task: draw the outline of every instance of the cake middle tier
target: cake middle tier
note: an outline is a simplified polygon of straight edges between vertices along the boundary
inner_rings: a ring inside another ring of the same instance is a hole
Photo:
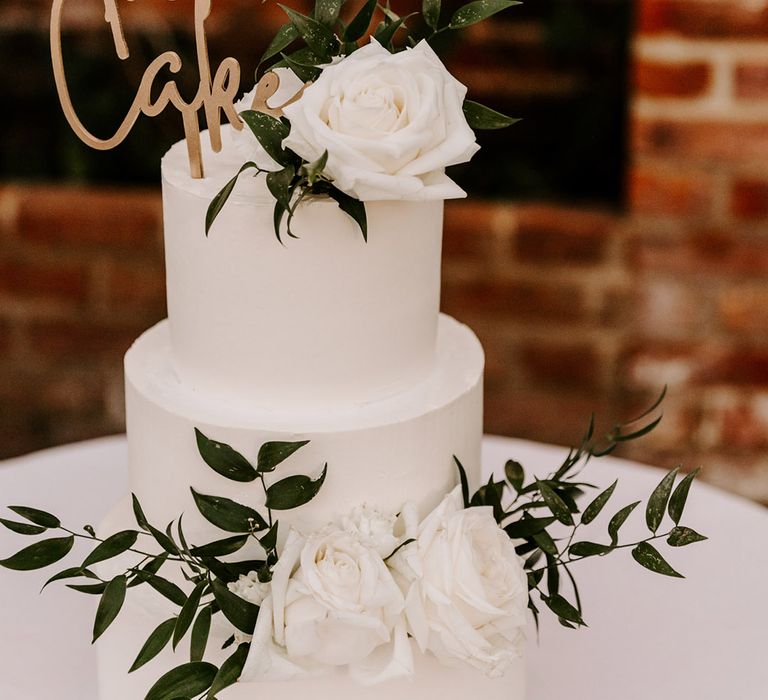
[[[364,240],[359,226],[329,198],[311,198],[301,203],[291,226],[298,239],[282,234],[282,245],[276,238],[273,219],[275,201],[264,186],[264,175],[255,178],[247,171],[205,237],[206,210],[216,194],[239,167],[226,161],[227,154],[210,154],[206,179],[193,181],[185,170],[186,154],[175,145],[163,160],[163,189],[168,308],[173,363],[180,377],[195,390],[233,402],[245,400],[271,408],[290,407],[298,402],[315,405],[320,411],[335,404],[359,404],[397,394],[428,374],[434,357],[439,305],[443,202],[367,202],[368,242]]]
[[[266,477],[269,483],[297,474],[318,477],[327,462],[327,477],[318,495],[307,505],[279,514],[284,535],[289,525],[311,532],[365,503],[387,513],[398,513],[406,502],[413,501],[423,516],[459,481],[454,456],[463,463],[473,484],[479,484],[482,425],[482,397],[483,351],[472,331],[449,317],[440,316],[436,358],[426,379],[394,397],[353,408],[319,411],[313,406],[296,405],[292,411],[269,411],[255,405],[249,409],[190,389],[172,370],[168,323],[162,322],[144,334],[126,354],[126,401],[131,485],[151,522],[162,527],[182,514],[190,543],[199,544],[219,539],[223,534],[198,514],[191,491],[235,500],[264,512],[264,490],[260,480],[244,483],[231,481],[210,468],[199,454],[196,429],[212,440],[227,444],[255,465],[261,444],[274,441],[310,441]]]

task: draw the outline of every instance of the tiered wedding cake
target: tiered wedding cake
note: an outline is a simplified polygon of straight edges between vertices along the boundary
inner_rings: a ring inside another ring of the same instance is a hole
[[[183,142],[173,147],[162,162],[168,305],[169,318],[145,333],[126,355],[127,426],[132,488],[150,521],[166,524],[184,512],[184,529],[190,543],[208,542],[225,536],[198,513],[190,490],[227,497],[260,510],[264,506],[262,484],[230,482],[207,467],[197,449],[195,429],[255,460],[259,446],[266,441],[310,441],[280,474],[318,474],[329,464],[323,488],[311,502],[281,517],[281,529],[312,533],[363,504],[382,513],[398,514],[410,500],[425,517],[458,482],[454,455],[464,463],[472,483],[480,483],[483,351],[472,330],[439,312],[443,200],[368,202],[368,242],[362,239],[357,223],[327,197],[302,203],[291,230],[299,237],[280,244],[273,231],[274,199],[260,178],[242,178],[208,237],[204,230],[207,207],[243,161],[232,133],[225,131],[221,153],[205,152],[206,179],[191,179]],[[483,697],[515,700],[523,695],[522,664],[515,665],[503,678],[490,679],[462,662],[452,669],[417,651],[412,677],[365,686],[341,671],[301,681],[239,683],[221,696],[232,699],[261,697],[302,698],[309,693],[333,700],[440,696],[448,700],[481,692]],[[175,611],[146,585],[130,591],[122,615],[99,642],[101,700],[138,700],[163,671],[184,662],[189,650],[182,647],[128,676],[126,665],[156,626]],[[133,526],[129,500],[115,510],[102,529],[113,532]],[[232,630],[223,630],[209,648],[219,648]]]

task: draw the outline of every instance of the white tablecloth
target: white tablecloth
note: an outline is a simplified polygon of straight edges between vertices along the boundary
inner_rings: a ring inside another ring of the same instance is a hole
[[[588,630],[568,631],[544,612],[540,642],[532,632],[529,648],[529,700],[765,700],[768,696],[768,510],[702,484],[694,484],[683,522],[710,536],[709,542],[671,551],[669,561],[688,578],[680,581],[647,572],[631,560],[628,550],[573,566],[581,587]],[[50,572],[17,573],[0,569],[0,699],[5,700],[96,700],[94,650],[89,644],[95,600],[54,584],[41,595],[37,593]],[[67,446],[0,463],[0,505],[29,504],[55,513],[72,526],[98,521],[128,488],[125,439],[116,437]],[[660,471],[611,458],[592,462],[586,479],[601,486],[620,478],[610,512],[634,500],[646,499],[662,475]],[[489,436],[484,443],[484,464],[487,470],[500,468],[507,458],[515,458],[539,476],[561,462],[563,449]],[[0,528],[0,557],[5,557],[29,542]],[[638,509],[621,536],[645,536],[642,512]],[[595,538],[604,537],[605,525],[595,523]]]

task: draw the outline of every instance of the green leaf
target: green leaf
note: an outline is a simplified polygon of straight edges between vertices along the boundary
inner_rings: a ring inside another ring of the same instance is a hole
[[[288,165],[282,170],[271,172],[266,175],[266,183],[270,192],[277,201],[286,209],[290,209],[292,190],[291,185],[295,176],[295,169],[292,165]]]
[[[280,231],[281,223],[285,215],[288,210],[278,201],[276,199],[274,208],[273,219],[273,224],[276,237],[278,241],[281,241],[281,236]]]
[[[87,556],[81,567],[85,568],[93,564],[107,560],[124,553],[130,549],[136,542],[138,535],[136,531],[129,530],[116,533],[109,537],[101,543]]]
[[[451,20],[449,25],[451,29],[456,29],[470,26],[486,19],[506,9],[522,3],[516,0],[477,0],[464,6],[456,11]]]
[[[145,515],[142,507],[136,495],[132,493],[132,505],[135,519],[138,525],[142,530],[149,531],[149,524]]]
[[[267,529],[268,526],[264,519],[256,510],[226,498],[201,494],[191,489],[192,494],[199,511],[210,523],[225,531],[235,533],[245,533]]]
[[[378,26],[374,34],[374,38],[383,46],[386,48],[390,48],[395,35],[399,29],[403,27],[408,19],[418,13],[412,13],[404,17],[396,20],[388,24],[385,22],[381,22]]]
[[[178,548],[171,537],[167,534],[156,528],[150,524],[148,524],[149,531],[160,546],[168,553],[172,555],[177,555],[180,553]]]
[[[221,475],[233,481],[242,482],[250,482],[256,479],[257,475],[256,471],[250,463],[242,455],[227,444],[211,440],[196,428],[195,431],[199,453],[209,467]]]
[[[617,485],[618,480],[615,480],[612,485],[598,495],[584,510],[581,517],[581,524],[586,525],[594,521],[603,509],[611,497]]]
[[[34,524],[21,523],[0,518],[0,523],[8,529],[18,534],[32,536],[41,534],[46,532],[47,528],[43,526],[33,525]]]
[[[248,541],[250,535],[246,534],[226,538],[196,547],[192,547],[191,554],[196,557],[217,557],[229,555],[240,550]]]
[[[236,683],[240,677],[248,655],[250,645],[245,643],[239,645],[237,649],[222,665],[213,681],[209,692],[207,696],[208,700],[214,700],[217,694],[224,689]]]
[[[537,479],[536,484],[543,500],[556,518],[565,525],[571,526],[574,524],[572,515],[565,501],[545,482]]]
[[[368,29],[370,25],[377,6],[377,0],[367,0],[352,20],[351,20],[344,33],[344,40],[348,42],[355,42],[362,38]]]
[[[291,22],[280,27],[259,62],[259,65],[279,54],[299,37],[299,33]]]
[[[279,525],[279,522],[276,521],[266,534],[260,540],[261,545],[265,551],[270,551],[276,548],[277,542],[277,537]]]
[[[360,228],[363,237],[366,242],[368,234],[367,217],[364,203],[334,187],[330,187],[329,196],[338,203],[339,208],[353,218]]]
[[[519,119],[510,117],[478,103],[466,99],[463,105],[464,115],[470,127],[475,130],[494,130],[508,127],[520,121]]]
[[[470,504],[469,487],[466,471],[459,459],[454,454],[453,458],[459,472],[460,482],[462,495],[462,499],[464,508],[468,508]]]
[[[116,618],[122,607],[125,599],[127,586],[127,580],[125,575],[119,575],[114,578],[107,584],[98,606],[93,631],[93,636],[92,643],[96,641],[106,630]]]
[[[676,525],[679,524],[688,496],[691,485],[693,481],[699,473],[700,469],[696,469],[685,476],[678,485],[673,492],[668,505],[668,510],[670,517]]]
[[[316,20],[330,28],[335,24],[339,16],[340,11],[345,1],[346,0],[316,0],[313,15]]]
[[[317,160],[311,163],[307,163],[302,166],[302,173],[307,179],[310,186],[315,184],[321,176],[327,165],[328,157],[328,151],[326,150]]]
[[[549,516],[547,517],[525,517],[507,525],[504,529],[508,536],[513,539],[518,539],[530,537],[540,532],[556,521],[555,517]]]
[[[165,647],[171,639],[176,622],[176,618],[170,618],[159,625],[151,634],[143,646],[129,670],[130,674],[141,667],[157,656]]]
[[[569,549],[570,556],[581,557],[601,556],[609,553],[613,549],[610,545],[606,545],[585,541],[573,543]]]
[[[585,625],[581,615],[577,609],[561,595],[555,595],[551,596],[542,596],[542,598],[551,611],[563,619],[578,625]]]
[[[304,82],[313,82],[319,75],[322,71],[316,66],[325,62],[325,60],[316,56],[306,47],[290,54],[281,53],[281,59],[278,63],[274,64],[273,68],[282,67],[288,67],[295,73],[298,78]]]
[[[299,507],[309,502],[316,496],[323,484],[327,473],[327,463],[321,474],[315,481],[304,475],[295,475],[279,481],[268,488],[266,494],[266,507],[273,510],[288,510]]]
[[[67,584],[67,588],[83,593],[93,595],[102,595],[105,591],[108,583],[101,583],[87,584]]]
[[[441,0],[422,0],[422,13],[424,20],[428,27],[434,30],[438,28],[439,19],[441,11]]]
[[[219,670],[212,664],[205,662],[191,662],[175,668],[163,675],[152,687],[146,695],[145,700],[187,700],[198,696],[209,688]]]
[[[74,542],[74,536],[49,539],[37,542],[25,548],[8,558],[0,561],[0,566],[8,569],[20,571],[29,571],[44,568],[64,558],[72,549]]]
[[[172,602],[181,607],[186,603],[187,597],[183,591],[177,585],[166,579],[155,574],[140,572],[140,577],[145,579],[150,586],[159,593]]]
[[[641,503],[638,501],[626,506],[616,513],[609,522],[608,530],[613,546],[618,542],[618,534],[619,530],[634,509]]]
[[[93,578],[98,578],[92,572],[81,567],[72,567],[64,570],[56,574],[47,580],[43,586],[41,591],[47,587],[50,584],[57,581],[80,577]]]
[[[676,468],[668,473],[662,480],[650,496],[646,510],[646,522],[649,529],[655,534],[659,527],[663,519],[676,477],[679,470]]]
[[[687,546],[687,545],[698,542],[707,540],[708,538],[687,527],[677,526],[670,533],[667,542],[670,546],[677,547]]]
[[[194,662],[202,660],[204,656],[207,644],[211,626],[212,610],[211,606],[207,605],[201,609],[194,623],[192,628],[190,650],[190,660]]]
[[[657,550],[652,545],[647,542],[640,542],[632,551],[632,555],[635,560],[644,567],[656,573],[672,577],[685,578],[671,567]]]
[[[310,442],[309,440],[294,442],[267,442],[262,445],[258,454],[256,471],[262,473],[273,472],[277,466],[297,451]]]
[[[516,492],[519,492],[523,485],[525,474],[523,466],[518,462],[514,460],[508,460],[505,465],[505,475],[508,482]]]
[[[36,525],[51,529],[60,527],[61,523],[59,519],[53,515],[44,511],[38,509],[22,506],[8,506],[10,510]]]
[[[173,632],[173,640],[172,647],[175,650],[181,640],[189,629],[194,619],[204,591],[208,584],[205,580],[198,583],[183,606],[178,616]]]
[[[162,567],[168,559],[169,553],[164,551],[163,553],[154,557],[143,567],[137,572],[133,580],[128,585],[129,588],[145,583],[149,574],[156,574]]]
[[[316,54],[321,57],[327,59],[332,59],[338,48],[338,42],[330,29],[318,21],[312,18],[301,14],[279,3],[279,7],[286,13],[299,34],[304,40],[309,48]]]
[[[532,536],[535,543],[547,554],[555,556],[558,551],[555,542],[546,530],[542,530]]]
[[[259,607],[243,599],[230,591],[225,584],[217,579],[213,579],[212,588],[215,599],[225,617],[238,629],[247,634],[252,634],[255,626],[259,610]]]
[[[282,146],[283,140],[288,136],[290,128],[281,120],[264,113],[252,110],[247,110],[239,114],[270,157],[279,164],[283,166],[287,164],[286,154]]]
[[[228,181],[212,200],[206,212],[205,229],[206,238],[207,237],[213,224],[231,195],[241,174],[245,171],[251,168],[259,168],[254,162],[248,162],[242,166],[235,176]]]
[[[548,553],[546,557],[547,564],[546,568],[547,578],[547,590],[550,595],[557,595],[559,591],[560,576],[555,558],[556,557]]]

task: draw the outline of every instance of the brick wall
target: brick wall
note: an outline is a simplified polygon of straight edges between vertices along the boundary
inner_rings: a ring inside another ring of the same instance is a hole
[[[668,383],[665,421],[658,431],[624,452],[635,459],[667,465],[705,466],[704,478],[768,504],[768,141],[768,0],[637,0],[633,51],[631,124],[626,137],[632,154],[627,187],[628,208],[623,214],[553,203],[455,202],[447,206],[443,308],[475,328],[487,350],[486,428],[494,432],[565,444],[577,439],[591,410],[605,421],[629,417]],[[132,338],[165,314],[158,191],[112,191],[8,185],[0,189],[0,453],[7,455],[122,428],[120,358]]]

